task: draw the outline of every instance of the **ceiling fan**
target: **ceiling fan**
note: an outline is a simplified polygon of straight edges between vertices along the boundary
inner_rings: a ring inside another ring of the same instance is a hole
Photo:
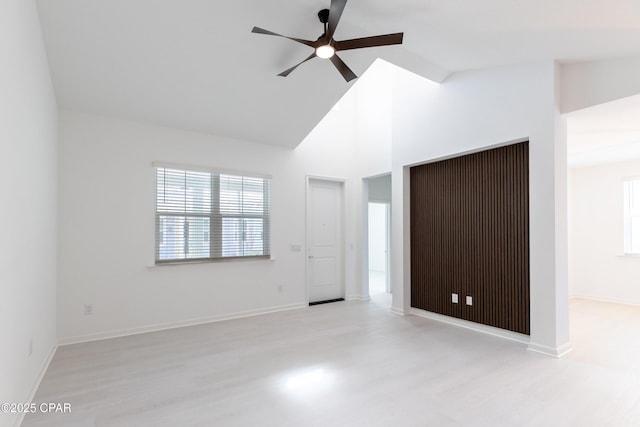
[[[336,52],[340,51],[363,48],[401,44],[403,40],[403,33],[398,33],[382,35],[339,41],[333,38],[338,24],[347,2],[347,0],[331,0],[330,9],[324,9],[318,12],[318,17],[320,21],[324,26],[324,33],[315,41],[306,40],[282,35],[257,27],[252,28],[252,33],[256,33],[281,37],[289,39],[313,48],[314,52],[308,57],[299,63],[288,69],[277,75],[279,76],[286,77],[300,65],[316,57],[330,60],[347,82],[357,78],[355,74],[338,56]]]

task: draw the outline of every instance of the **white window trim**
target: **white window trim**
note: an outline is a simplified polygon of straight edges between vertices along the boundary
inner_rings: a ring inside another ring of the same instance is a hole
[[[230,169],[206,166],[189,164],[181,164],[157,161],[152,161],[152,168],[163,168],[185,170],[196,172],[203,172],[219,174],[225,174],[255,178],[260,178],[272,180],[272,175],[267,173],[243,171],[242,170]]]
[[[207,264],[227,262],[273,261],[276,259],[273,255],[272,251],[271,230],[272,219],[271,192],[272,175],[264,173],[259,173],[220,168],[198,165],[173,163],[158,161],[153,161],[152,164],[154,201],[153,212],[154,217],[153,246],[153,262],[147,267],[153,269],[159,267]],[[251,178],[258,178],[265,179],[270,181],[269,191],[268,238],[268,254],[263,255],[224,257],[196,258],[192,259],[157,260],[157,217],[158,213],[157,208],[157,168],[163,168],[215,174],[220,175],[230,175]]]

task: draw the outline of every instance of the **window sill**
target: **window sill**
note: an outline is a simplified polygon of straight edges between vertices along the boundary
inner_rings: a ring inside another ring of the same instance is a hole
[[[153,270],[154,269],[162,269],[166,267],[174,267],[194,265],[207,265],[225,263],[232,263],[239,262],[237,263],[256,262],[269,262],[276,261],[276,259],[273,255],[269,257],[253,257],[247,258],[237,257],[225,259],[206,260],[186,261],[181,261],[161,263],[154,263],[150,265],[147,265],[147,269]]]
[[[625,253],[617,255],[618,258],[640,258],[640,254],[636,254],[630,253],[628,254]]]

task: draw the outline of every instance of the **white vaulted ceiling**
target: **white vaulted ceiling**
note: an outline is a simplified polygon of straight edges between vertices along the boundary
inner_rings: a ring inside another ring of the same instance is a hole
[[[286,35],[314,40],[323,32],[316,13],[329,6],[330,0],[178,0],[38,0],[38,6],[59,106],[65,109],[100,114],[277,145],[296,146],[353,83],[347,84],[329,62],[316,59],[304,64],[286,79],[275,75],[308,56],[311,49],[285,39],[250,33],[254,25]],[[640,0],[395,0],[349,0],[336,34],[336,40],[405,31],[405,45],[344,52],[340,56],[360,76],[378,56],[436,81],[443,81],[450,72],[545,59],[555,59],[567,62],[615,58],[640,55]]]
[[[570,166],[577,167],[588,166],[605,163],[620,162],[640,159],[640,95],[635,95],[574,112],[567,115],[567,128],[568,162]]]

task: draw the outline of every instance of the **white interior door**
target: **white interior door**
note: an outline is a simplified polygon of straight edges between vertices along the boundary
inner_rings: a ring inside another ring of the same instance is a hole
[[[343,274],[343,264],[342,183],[315,179],[310,179],[308,186],[307,221],[307,280],[310,303],[342,298],[344,297]]]

